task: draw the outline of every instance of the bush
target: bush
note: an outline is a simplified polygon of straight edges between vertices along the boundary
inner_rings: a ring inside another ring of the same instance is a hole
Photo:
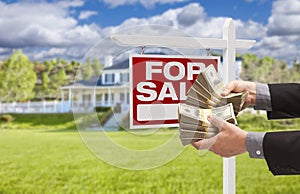
[[[14,120],[14,116],[13,118],[12,116],[8,114],[5,114],[0,116],[0,121],[3,123],[9,123],[13,121]]]
[[[109,108],[106,113],[102,114],[97,114],[98,116],[99,122],[102,127],[108,120],[109,120],[113,113],[113,109],[111,108]]]
[[[112,109],[110,108],[112,107],[95,107],[95,112],[106,112]]]

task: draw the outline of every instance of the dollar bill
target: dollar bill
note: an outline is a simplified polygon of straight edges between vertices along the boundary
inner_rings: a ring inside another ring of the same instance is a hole
[[[207,116],[210,115],[214,115],[219,117],[234,124],[237,124],[236,118],[234,113],[232,103],[222,106],[210,109],[203,109],[192,106],[185,104],[181,104],[180,102],[179,107],[179,115],[182,115],[186,117],[190,118],[190,120],[197,120],[202,122],[202,126],[210,126],[210,124],[207,119]]]
[[[187,130],[181,129],[180,132],[180,139],[183,146],[184,144],[184,146],[193,143],[191,142],[196,142],[200,140],[210,138],[216,135],[217,133],[200,132],[194,132]]]
[[[181,121],[178,128],[187,130],[192,131],[206,132],[213,133],[218,133],[219,131],[219,129],[215,127],[211,126],[202,126],[197,124],[200,122],[194,123],[188,123]]]
[[[222,97],[220,95],[224,86],[224,84],[221,77],[217,72],[213,65],[209,65],[208,67],[204,69],[204,71],[200,73],[197,77],[197,82],[201,84],[207,91],[209,91],[210,96]]]
[[[211,94],[209,90],[204,86],[200,83],[198,77],[202,74],[200,73],[197,78],[194,82],[191,88],[192,89],[193,89],[199,93],[207,99],[210,99],[211,98]],[[189,95],[189,90],[188,93]]]
[[[210,132],[194,131],[184,129],[180,128],[180,137],[183,138],[208,138],[212,137],[218,133]]]
[[[221,93],[224,86],[224,84],[221,77],[217,72],[213,65],[209,65],[202,73],[205,80],[208,85],[208,87],[211,91],[216,93],[216,94],[220,96],[220,92]]]

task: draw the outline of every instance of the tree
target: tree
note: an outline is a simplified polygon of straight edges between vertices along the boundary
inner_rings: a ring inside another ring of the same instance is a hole
[[[252,54],[246,54],[242,56],[242,65],[241,78],[245,80],[252,81],[256,81],[254,79],[255,74],[254,70],[255,70],[259,63],[259,58],[256,56]]]
[[[0,102],[7,101],[23,101],[28,100],[34,97],[34,93],[33,90],[37,79],[36,75],[34,71],[32,62],[23,54],[21,50],[17,50],[12,53],[7,60],[4,61],[1,67],[0,72]]]
[[[94,59],[92,65],[93,71],[94,71],[96,76],[100,76],[102,72],[104,65],[100,64],[99,61],[100,60]]]
[[[90,59],[88,58],[86,63],[81,67],[82,75],[83,75],[83,79],[86,80],[90,79],[93,75],[93,70],[92,66],[90,62]]]
[[[53,97],[58,98],[60,94],[60,87],[68,83],[66,74],[64,69],[62,68],[60,68],[57,72],[53,73],[50,77],[50,81],[48,83],[50,96]]]
[[[288,68],[288,67],[285,62],[281,61],[278,60],[268,56],[264,57],[260,59],[256,56],[251,54],[246,54],[241,58],[243,59],[242,66],[241,78],[245,80],[251,81],[255,81],[265,83],[279,83],[288,82],[292,81],[292,77],[295,77],[297,80],[297,75],[299,75],[299,72],[292,76],[290,75],[294,74],[290,71],[296,72]]]

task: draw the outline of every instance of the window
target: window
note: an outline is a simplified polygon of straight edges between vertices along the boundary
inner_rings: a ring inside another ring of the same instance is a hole
[[[96,94],[96,102],[101,102],[102,100],[102,94]]]
[[[124,102],[125,98],[125,97],[124,93],[120,93],[120,102]]]
[[[91,101],[91,95],[89,94],[84,94],[83,97],[83,101]]]
[[[113,92],[111,95],[111,99],[109,99],[109,94],[107,93],[106,92],[104,96],[105,102],[107,105],[109,102],[112,103],[114,102],[114,96]]]
[[[83,103],[90,103],[91,101],[91,95],[89,94],[83,94],[82,99]]]
[[[129,73],[121,73],[120,76],[120,82],[123,83],[129,82]]]
[[[114,83],[115,76],[113,75],[115,74],[105,74],[105,83]]]

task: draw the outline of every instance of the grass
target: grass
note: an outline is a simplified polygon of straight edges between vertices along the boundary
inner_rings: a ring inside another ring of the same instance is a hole
[[[191,147],[187,147],[178,157],[165,165],[151,170],[135,171],[120,169],[103,162],[90,151],[82,141],[78,132],[70,127],[75,125],[70,115],[47,117],[47,123],[49,118],[58,125],[47,125],[43,119],[36,119],[32,116],[22,116],[23,122],[17,115],[16,119],[8,128],[0,131],[0,193],[101,193],[217,193],[222,193],[222,158],[209,153],[202,156]],[[236,189],[237,193],[297,193],[300,189],[300,176],[274,176],[270,173],[264,160],[250,159],[246,153],[237,157],[237,176]],[[108,133],[116,142],[137,149],[141,148],[146,149],[160,144],[173,135],[174,130],[163,130],[158,132],[156,136],[147,135],[142,138],[136,135],[129,135],[125,131]],[[256,118],[245,114],[238,122],[249,130],[263,130],[268,127],[260,117]],[[293,123],[287,126],[297,127],[298,120]],[[281,128],[276,124],[274,129]],[[60,122],[61,118],[65,122]]]

